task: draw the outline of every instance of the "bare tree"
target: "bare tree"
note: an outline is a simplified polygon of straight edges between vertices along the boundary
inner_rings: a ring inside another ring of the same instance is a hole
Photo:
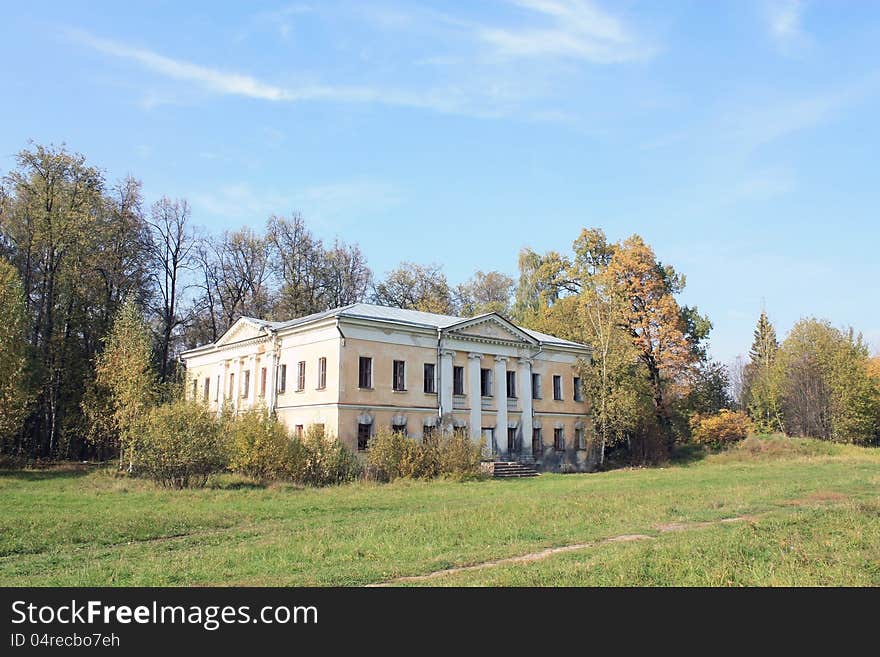
[[[197,241],[190,224],[191,210],[186,200],[163,198],[152,205],[149,223],[151,231],[150,253],[153,271],[152,275],[157,293],[157,301],[154,309],[159,320],[159,338],[160,378],[164,383],[169,378],[173,335],[176,328],[184,323],[185,319],[179,311],[182,304],[182,298],[189,286],[185,280],[186,273],[194,266]]]
[[[363,301],[367,297],[372,280],[372,273],[366,262],[365,256],[357,245],[349,245],[337,240],[332,248],[327,251],[325,255],[323,279],[324,302],[329,309]]]

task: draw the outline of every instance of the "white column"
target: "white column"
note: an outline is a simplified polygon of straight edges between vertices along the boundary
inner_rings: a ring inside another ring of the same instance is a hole
[[[508,422],[507,407],[507,364],[508,358],[505,356],[495,356],[495,388],[494,392],[496,400],[496,418],[495,439],[500,456],[506,459],[508,454],[507,443]]]
[[[256,355],[252,355],[248,357],[248,367],[250,372],[249,376],[250,378],[248,391],[247,406],[248,409],[253,409],[255,405],[259,390],[259,376]]]
[[[439,410],[441,418],[445,415],[450,414],[450,418],[454,407],[453,400],[453,361],[455,352],[450,350],[442,350],[439,368],[439,372],[440,390],[438,391],[439,397]]]
[[[522,438],[521,455],[526,458],[532,455],[533,411],[531,376],[532,360],[520,357],[519,362],[519,382],[521,406],[522,411],[521,416],[520,429]]]
[[[479,442],[482,432],[482,409],[480,383],[481,379],[480,371],[482,354],[476,353],[468,353],[468,393],[470,408],[470,430],[471,438],[475,443]]]
[[[242,385],[242,377],[243,365],[241,357],[236,358],[236,362],[234,386],[231,392],[233,399],[233,407],[236,412],[239,410]]]
[[[277,398],[277,381],[278,359],[278,355],[273,349],[267,365],[268,369],[267,380],[267,387],[266,404],[267,408],[270,413],[274,412]]]

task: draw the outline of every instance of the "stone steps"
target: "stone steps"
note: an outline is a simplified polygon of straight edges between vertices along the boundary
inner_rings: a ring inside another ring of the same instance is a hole
[[[539,475],[533,465],[514,461],[497,461],[493,463],[492,475],[496,478],[509,478],[534,477]]]

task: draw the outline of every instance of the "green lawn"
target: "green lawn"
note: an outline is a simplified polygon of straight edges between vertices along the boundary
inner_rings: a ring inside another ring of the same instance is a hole
[[[0,471],[0,585],[360,585],[531,553],[550,547],[596,542],[590,546],[525,563],[507,563],[406,584],[455,585],[880,585],[880,451],[805,441],[750,439],[746,447],[672,467],[616,471],[589,475],[548,475],[526,480],[468,482],[401,482],[390,485],[357,484],[320,490],[302,490],[291,487],[235,487],[232,478],[221,478],[215,488],[192,491],[168,491],[105,471]],[[632,542],[601,542],[609,538],[633,533],[652,537]],[[746,515],[738,522],[718,522]]]

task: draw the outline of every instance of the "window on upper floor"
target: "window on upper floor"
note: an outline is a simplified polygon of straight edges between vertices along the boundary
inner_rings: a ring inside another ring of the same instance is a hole
[[[302,391],[305,389],[306,369],[306,361],[298,361],[297,384],[296,391]]]
[[[370,357],[361,356],[359,359],[359,375],[358,382],[359,388],[366,389],[372,389],[372,358]]]
[[[486,397],[493,397],[493,380],[492,382],[493,373],[491,369],[482,368],[481,371],[481,396]]]
[[[197,388],[198,382],[196,378],[195,377],[192,381],[192,395],[191,397],[194,401],[197,397]]]
[[[235,395],[235,374],[230,372],[229,377],[229,395],[228,395],[230,399],[234,399]]]
[[[214,401],[219,403],[219,397],[221,386],[221,377],[219,374],[217,377],[217,385],[216,385]]]
[[[266,396],[267,370],[267,367],[262,367],[260,371],[260,389],[259,396],[263,398]]]
[[[203,397],[204,401],[208,401],[210,394],[210,378],[206,377],[204,380],[203,389]]]
[[[393,360],[392,377],[392,389],[395,391],[406,391],[406,380],[405,373],[406,375],[405,361],[399,360]]]
[[[318,361],[318,378],[317,385],[318,389],[322,389],[326,388],[327,362],[326,357],[321,357]]]
[[[424,392],[429,394],[436,393],[435,374],[436,367],[434,363],[424,363],[423,386]]]
[[[284,393],[286,390],[286,380],[287,364],[281,364],[279,369],[278,390],[279,393]]]
[[[517,397],[516,390],[516,371],[506,371],[507,397],[510,399],[514,399]]]
[[[537,373],[532,373],[531,377],[532,397],[534,399],[542,399],[541,382],[541,375]]]
[[[250,374],[250,370],[245,370],[243,373],[243,387],[242,398],[248,398],[249,394]]]
[[[583,401],[583,397],[580,377],[573,377],[573,397],[574,401],[579,402]]]
[[[553,375],[553,400],[562,400],[562,377],[559,375]]]
[[[461,366],[453,366],[453,395],[464,395],[464,368]]]

